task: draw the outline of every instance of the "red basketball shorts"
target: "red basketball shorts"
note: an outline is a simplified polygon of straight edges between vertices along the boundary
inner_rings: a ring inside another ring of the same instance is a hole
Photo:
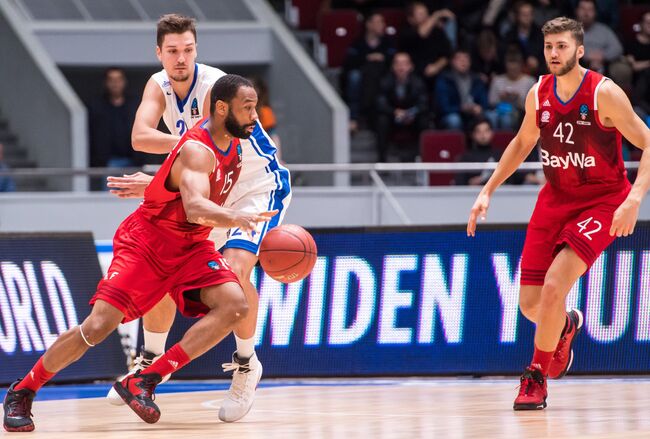
[[[182,314],[189,317],[200,317],[210,310],[204,305],[183,295],[185,291],[231,282],[239,283],[237,276],[232,272],[220,253],[216,251],[212,241],[192,242],[164,233],[144,218],[136,211],[123,221],[117,230],[113,242],[113,259],[106,275],[98,284],[97,292],[90,301],[91,306],[98,300],[106,301],[121,311],[124,315],[123,322],[133,320],[143,315],[159,302],[168,292],[173,298]]]
[[[546,273],[555,257],[564,246],[568,245],[590,267],[605,249],[615,240],[609,233],[615,211],[625,199],[631,187],[627,184],[619,192],[606,195],[590,196],[586,192],[571,198],[565,194],[559,194],[547,185],[542,188],[528,227],[521,260],[521,285],[543,285]]]

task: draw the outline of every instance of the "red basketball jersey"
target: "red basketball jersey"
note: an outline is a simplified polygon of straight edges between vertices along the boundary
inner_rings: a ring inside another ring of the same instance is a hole
[[[622,158],[621,135],[617,129],[604,127],[599,121],[597,95],[600,87],[607,78],[596,72],[587,70],[579,87],[572,98],[564,103],[558,96],[556,90],[556,77],[552,74],[540,76],[535,92],[536,122],[540,130],[540,154],[546,179],[552,188],[561,192],[579,195],[607,193],[621,190],[627,183],[626,172]]]
[[[210,151],[215,157],[215,166],[210,176],[210,200],[218,205],[223,206],[229,193],[238,179],[242,164],[242,151],[239,139],[233,139],[227,151],[223,152],[215,146],[207,127],[210,118],[206,118],[184,134],[175,147],[171,151],[145,192],[144,200],[139,209],[143,216],[164,231],[168,231],[182,238],[194,241],[206,240],[212,228],[188,222],[181,198],[180,192],[173,192],[168,190],[165,184],[174,162],[184,145],[190,142],[200,145]]]

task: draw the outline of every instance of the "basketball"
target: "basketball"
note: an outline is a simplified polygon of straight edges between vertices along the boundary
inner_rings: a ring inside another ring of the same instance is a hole
[[[303,279],[309,275],[314,266],[317,256],[317,250],[316,245],[310,233],[298,225],[286,224],[277,227],[268,232],[260,245],[259,260],[263,269],[271,278],[284,283],[292,283]]]

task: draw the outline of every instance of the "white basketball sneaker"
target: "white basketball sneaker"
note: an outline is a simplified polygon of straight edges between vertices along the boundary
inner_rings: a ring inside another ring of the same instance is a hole
[[[132,367],[128,372],[128,373],[118,378],[117,381],[121,381],[126,377],[134,374],[138,371],[144,370],[151,365],[162,356],[162,354],[157,356],[152,353],[147,351],[142,348],[139,356],[135,359]],[[123,400],[112,386],[106,397],[107,400],[110,404],[118,406],[125,404]],[[161,384],[169,380],[171,373],[162,378]]]
[[[239,358],[235,352],[233,355],[233,362],[222,364],[224,372],[234,370],[232,382],[225,399],[223,401],[219,413],[219,419],[225,422],[234,422],[244,417],[250,410],[253,404],[256,389],[262,375],[263,368],[255,353],[248,359],[244,360]]]

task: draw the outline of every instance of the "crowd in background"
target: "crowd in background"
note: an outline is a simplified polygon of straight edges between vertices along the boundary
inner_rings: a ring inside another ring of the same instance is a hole
[[[476,148],[476,142],[472,140],[472,130],[479,121],[489,124],[490,130],[516,130],[522,119],[526,94],[540,74],[546,73],[541,26],[549,19],[562,15],[575,18],[583,23],[585,31],[585,55],[581,62],[583,66],[609,76],[628,93],[639,116],[650,125],[650,11],[640,18],[640,28],[633,38],[624,40],[612,29],[618,29],[619,5],[615,0],[577,0],[565,1],[545,0],[512,2],[507,0],[417,1],[408,3],[405,10],[407,24],[393,35],[387,34],[385,21],[380,8],[399,6],[393,0],[332,0],[327,2],[327,7],[355,8],[364,14],[364,31],[362,36],[348,48],[341,76],[342,94],[350,109],[350,128],[353,135],[359,129],[368,128],[376,133],[379,161],[386,161],[390,145],[409,132],[416,143],[419,132],[427,128],[461,130],[468,133],[469,144]],[[417,152],[415,147],[410,155],[400,155],[401,160],[412,160]],[[470,178],[458,182],[470,182],[479,180]],[[623,153],[628,159],[629,150]]]

